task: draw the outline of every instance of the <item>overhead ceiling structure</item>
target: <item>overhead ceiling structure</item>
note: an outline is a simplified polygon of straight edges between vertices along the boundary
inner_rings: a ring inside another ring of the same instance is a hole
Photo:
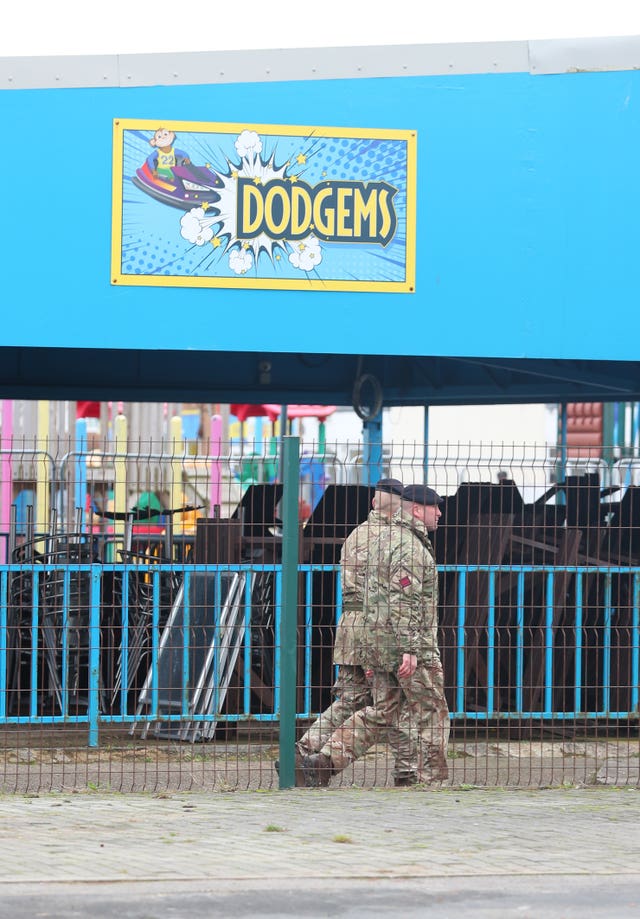
[[[640,211],[637,151],[640,147],[640,38],[539,42],[99,57],[0,59],[0,110],[7,140],[19,155],[5,175],[0,243],[4,305],[0,343],[0,397],[9,398],[94,399],[353,405],[364,418],[382,406],[640,400],[640,262],[637,257],[637,215]]]
[[[215,401],[230,403],[237,399],[254,404],[269,402],[289,403],[293,396],[304,404],[337,405],[361,405],[368,414],[378,399],[385,406],[503,404],[554,402],[608,402],[640,400],[640,362],[436,357],[366,356],[323,354],[234,353],[159,351],[132,351],[44,349],[4,349],[0,373],[0,387],[4,397],[27,399],[74,399],[80,391],[85,397],[101,401],[116,399],[127,401]]]

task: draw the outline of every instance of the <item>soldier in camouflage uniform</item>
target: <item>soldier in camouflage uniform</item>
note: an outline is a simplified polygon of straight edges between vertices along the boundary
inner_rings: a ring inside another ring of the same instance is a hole
[[[401,510],[394,515],[389,526],[373,532],[369,541],[365,575],[362,639],[362,655],[374,703],[357,711],[334,732],[318,753],[305,756],[302,763],[307,785],[328,785],[332,774],[340,771],[381,740],[394,741],[397,746],[395,784],[435,783],[448,778],[446,754],[449,734],[449,713],[444,693],[443,674],[437,641],[438,613],[438,589],[436,564],[428,532],[435,530],[440,516],[440,497],[427,486],[409,486],[404,490]],[[418,750],[417,770],[414,765],[416,746]]]
[[[333,663],[338,669],[333,689],[334,701],[316,720],[296,744],[296,784],[304,786],[305,780],[300,768],[302,756],[319,751],[334,731],[358,709],[372,702],[370,687],[364,671],[361,652],[362,638],[362,613],[364,593],[364,568],[362,562],[366,556],[373,534],[382,528],[388,527],[392,516],[400,508],[403,485],[398,479],[381,479],[376,485],[372,502],[372,509],[367,519],[352,531],[343,544],[340,559],[342,587],[342,615],[336,630],[333,654]]]

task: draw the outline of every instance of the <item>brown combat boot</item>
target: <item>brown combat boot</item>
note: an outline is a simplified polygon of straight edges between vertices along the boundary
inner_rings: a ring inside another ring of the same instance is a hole
[[[306,779],[302,764],[303,756],[300,752],[296,751],[294,760],[295,778],[295,787],[306,787],[307,785]],[[279,777],[279,760],[274,760],[274,767]]]
[[[448,767],[445,761],[443,761],[431,767],[431,782],[446,782],[449,777],[449,772]]]
[[[410,787],[419,784],[419,779],[417,773],[407,773],[394,776],[394,787]]]
[[[302,765],[307,787],[327,787],[330,783],[331,778],[335,771],[330,758],[321,753],[314,753],[302,757]]]

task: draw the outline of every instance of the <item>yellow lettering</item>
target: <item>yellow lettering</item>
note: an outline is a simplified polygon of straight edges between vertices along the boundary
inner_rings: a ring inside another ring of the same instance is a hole
[[[243,188],[242,227],[239,229],[237,234],[240,238],[249,236],[256,232],[263,219],[263,204],[261,195],[257,186],[249,184],[245,184]],[[253,220],[250,219],[252,199],[255,204],[255,208],[256,212]]]
[[[291,205],[285,189],[280,186],[272,186],[268,191],[265,200],[265,211],[266,227],[270,235],[277,237],[281,235],[289,223],[291,212]],[[276,223],[273,215],[274,201],[276,198],[280,198],[282,202],[282,216],[280,222]]]
[[[351,198],[353,193],[352,188],[337,188],[337,199],[336,220],[337,218],[336,235],[339,237],[349,237],[353,235],[353,230],[345,226],[345,222],[351,214],[351,209],[347,203],[347,198]]]
[[[334,191],[329,185],[319,190],[315,196],[313,204],[313,219],[314,225],[317,230],[322,236],[331,237],[334,235],[335,225],[335,210],[332,208],[324,208],[323,203],[326,199],[331,197]]]
[[[295,238],[299,235],[306,233],[311,219],[312,207],[311,197],[307,188],[297,185],[292,186],[291,205],[291,236]]]
[[[354,236],[359,239],[362,235],[362,225],[363,219],[369,226],[368,236],[375,237],[377,223],[376,219],[377,213],[377,197],[374,189],[370,190],[368,199],[365,201],[362,189],[356,187],[354,191]]]

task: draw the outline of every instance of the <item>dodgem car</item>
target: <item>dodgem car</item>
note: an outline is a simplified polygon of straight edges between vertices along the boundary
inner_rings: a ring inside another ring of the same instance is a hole
[[[187,211],[204,203],[211,205],[218,201],[220,197],[216,189],[222,187],[222,180],[205,166],[185,165],[176,165],[171,168],[173,180],[153,173],[146,161],[131,178],[132,182],[144,192],[162,203]]]

